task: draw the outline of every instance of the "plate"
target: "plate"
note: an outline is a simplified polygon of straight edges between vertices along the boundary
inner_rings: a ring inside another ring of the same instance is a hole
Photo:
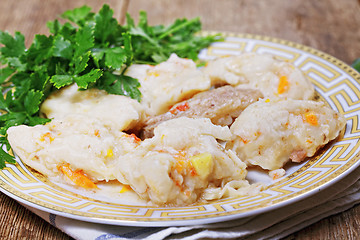
[[[359,138],[360,134],[359,125],[360,99],[360,74],[344,63],[329,55],[306,46],[284,40],[261,36],[244,34],[222,33],[226,41],[215,43],[200,52],[199,57],[205,60],[226,55],[235,55],[245,52],[267,53],[274,55],[283,60],[291,62],[301,69],[313,83],[319,96],[332,108],[346,116],[347,122],[346,127],[337,139],[331,142],[314,157],[299,165],[294,164],[287,166],[287,175],[275,182],[270,181],[268,177],[257,173],[250,173],[250,178],[267,182],[268,186],[264,191],[256,195],[222,199],[203,205],[196,205],[184,207],[149,207],[143,204],[122,203],[111,199],[97,198],[82,192],[69,189],[63,186],[49,181],[41,175],[28,168],[18,158],[16,165],[8,164],[6,168],[0,171],[0,183],[1,191],[24,204],[51,213],[78,220],[105,224],[135,226],[174,226],[198,224],[207,224],[252,216],[291,204],[312,195],[338,181],[355,169],[360,163],[359,157],[360,145]],[[214,32],[201,32],[206,35]]]

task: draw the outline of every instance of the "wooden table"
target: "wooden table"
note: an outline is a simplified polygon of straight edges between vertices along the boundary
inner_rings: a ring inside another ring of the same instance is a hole
[[[139,10],[147,10],[150,24],[166,24],[171,22],[176,18],[192,18],[200,15],[204,30],[228,31],[266,35],[281,38],[293,41],[313,47],[328,53],[349,64],[356,58],[360,56],[360,2],[356,0],[325,0],[321,1],[305,0],[221,0],[131,0],[127,11],[137,19]],[[26,43],[29,44],[35,33],[47,33],[46,22],[53,19],[66,10],[87,4],[97,11],[104,3],[108,3],[115,11],[116,16],[120,15],[121,0],[110,0],[106,1],[92,0],[1,0],[0,15],[0,29],[14,33],[14,31],[21,31],[27,39]],[[63,233],[20,205],[15,201],[0,192],[0,239],[71,239]],[[360,206],[356,206],[349,210],[322,220],[317,223],[287,237],[287,239],[360,239]]]

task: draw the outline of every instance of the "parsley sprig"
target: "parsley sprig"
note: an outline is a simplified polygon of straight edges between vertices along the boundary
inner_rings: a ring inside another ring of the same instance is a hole
[[[197,36],[195,33],[201,30],[201,24],[198,18],[190,20],[184,19],[179,19],[169,26],[148,26],[146,12],[140,12],[139,21],[137,26],[132,17],[127,14],[127,25],[120,25],[113,16],[113,10],[105,3],[98,13],[92,12],[90,7],[85,6],[64,12],[61,16],[66,21],[62,25],[57,19],[47,23],[50,35],[36,35],[28,50],[25,46],[24,36],[17,31],[13,36],[7,32],[0,31],[0,62],[2,66],[0,70],[0,89],[3,94],[0,97],[0,109],[4,112],[0,117],[0,169],[5,168],[5,162],[14,163],[14,158],[2,149],[6,146],[7,150],[11,148],[7,140],[6,132],[9,127],[23,124],[32,126],[50,121],[39,116],[40,104],[55,90],[76,83],[80,89],[96,88],[105,90],[111,94],[125,95],[140,101],[141,94],[138,88],[140,85],[138,80],[124,74],[127,67],[134,63],[156,64],[166,60],[172,52],[180,56],[196,60],[199,51],[215,41],[221,40],[220,36],[209,36],[205,37]]]

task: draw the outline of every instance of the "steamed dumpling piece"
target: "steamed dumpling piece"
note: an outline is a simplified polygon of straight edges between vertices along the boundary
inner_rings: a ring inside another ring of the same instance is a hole
[[[176,103],[189,98],[196,94],[196,93],[208,90],[211,86],[209,77],[197,68],[193,60],[180,58],[176,54],[172,54],[168,60],[155,66],[145,65],[133,65],[128,68],[126,74],[139,80],[141,87],[139,88],[142,93],[142,98],[141,103],[148,111],[152,115],[158,115],[166,112]]]
[[[310,101],[306,100],[288,100],[274,101],[262,100],[251,105],[243,111],[233,124],[230,129],[234,136],[233,140],[227,143],[226,147],[236,152],[239,157],[249,165],[256,165],[268,170],[275,170],[283,167],[285,163],[291,160],[294,162],[299,162],[314,155],[318,149],[337,137],[346,124],[345,118],[321,102]]]
[[[44,102],[41,107],[40,113],[48,118],[55,119],[61,119],[69,115],[73,115],[75,114],[84,116],[90,118],[94,118],[100,120],[104,125],[117,131],[124,131],[132,128],[135,126],[145,118],[145,109],[135,100],[125,96],[109,94],[103,90],[96,89],[78,90],[78,85],[75,84],[61,89],[51,94]]]
[[[254,88],[261,91],[265,98],[278,99],[288,99],[309,100],[314,97],[314,87],[301,71],[291,63],[278,60],[273,56],[265,54],[249,53],[245,53],[235,56],[229,56],[216,59],[208,62],[207,66],[202,70],[209,75],[213,85],[229,84],[243,88]]]
[[[102,122],[97,119],[77,114],[78,115],[70,115],[59,120],[55,119],[45,125],[39,125],[32,127],[22,125],[9,128],[7,132],[9,141],[14,151],[26,164],[45,175],[50,177],[63,176],[58,168],[67,164],[74,171],[79,170],[83,171],[93,182],[105,180],[115,180],[112,170],[114,164],[118,157],[134,150],[137,146],[132,137],[125,133],[104,126]]]
[[[185,117],[178,118],[166,121],[157,126],[154,131],[154,137],[144,140],[134,152],[126,155],[119,159],[115,168],[115,174],[118,180],[125,184],[129,184],[143,199],[147,199],[156,204],[161,205],[183,205],[193,203],[201,199],[202,195],[207,188],[212,186],[219,187],[232,180],[244,180],[246,173],[246,165],[230,150],[225,150],[216,140],[229,140],[231,136],[229,128],[213,125],[209,119],[203,118],[192,119]]]

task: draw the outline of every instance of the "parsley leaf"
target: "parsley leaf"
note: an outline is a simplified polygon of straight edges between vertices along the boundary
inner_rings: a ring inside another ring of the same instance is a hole
[[[25,49],[24,37],[21,33],[17,32],[16,32],[14,37],[12,37],[9,33],[0,31],[0,43],[4,44],[5,46],[0,49],[1,55],[5,57],[18,57],[24,53]]]
[[[28,92],[24,100],[24,106],[26,111],[30,116],[38,112],[39,110],[39,105],[40,105],[43,94],[39,91],[31,90],[32,91]]]
[[[68,85],[72,84],[74,79],[72,75],[53,75],[50,80],[50,82],[54,84],[55,87],[59,89]]]
[[[92,83],[96,82],[102,75],[102,70],[98,69],[93,69],[88,73],[78,77],[75,77],[74,80],[78,86],[79,88],[83,89],[87,89],[89,84]]]

